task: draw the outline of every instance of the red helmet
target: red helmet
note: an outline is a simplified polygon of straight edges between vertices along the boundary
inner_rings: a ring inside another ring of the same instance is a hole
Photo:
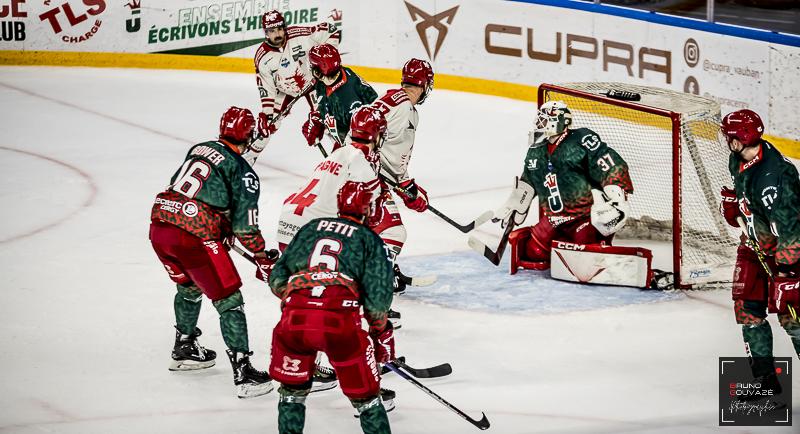
[[[385,136],[387,129],[387,122],[380,110],[372,106],[361,106],[352,116],[350,126],[350,133],[352,138],[367,142],[379,142]]]
[[[746,146],[751,146],[757,144],[763,133],[764,129],[764,125],[758,114],[751,110],[747,109],[743,109],[728,114],[723,117],[720,129],[722,133],[729,142],[735,137]]]
[[[219,138],[228,140],[237,143],[243,143],[248,142],[252,139],[254,132],[256,123],[253,115],[249,109],[235,107],[231,106],[222,116],[220,122],[220,133]]]
[[[372,193],[367,187],[367,183],[350,181],[347,181],[341,188],[338,193],[337,198],[338,214],[341,216],[347,215],[361,220],[370,214],[371,210],[372,197]]]
[[[406,62],[402,70],[402,83],[406,83],[421,87],[424,89],[419,101],[418,104],[421,104],[427,97],[430,92],[433,88],[434,78],[434,72],[429,62],[419,59],[413,58]]]
[[[318,78],[322,76],[333,76],[341,67],[341,58],[337,49],[333,46],[329,44],[321,44],[311,48],[309,52],[309,60],[312,72],[315,77]]]
[[[272,10],[267,12],[262,15],[262,26],[265,31],[268,29],[279,27],[285,27],[285,21],[283,16],[278,10]]]

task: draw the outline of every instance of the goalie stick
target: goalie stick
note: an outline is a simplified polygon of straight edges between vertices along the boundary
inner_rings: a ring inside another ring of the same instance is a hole
[[[392,361],[390,361],[384,365],[401,377],[408,381],[421,390],[458,415],[476,427],[482,430],[486,430],[490,427],[490,423],[485,414],[482,411],[482,418],[479,420],[474,419],[434,392],[432,390],[416,380],[398,364]]]
[[[508,223],[500,239],[498,246],[494,251],[474,236],[470,236],[468,242],[469,246],[474,250],[480,253],[495,265],[499,265],[508,241],[509,236],[514,227],[514,219],[516,215],[516,211],[513,211],[508,220]],[[488,213],[493,214],[490,210]]]
[[[396,358],[393,362],[407,371],[413,376],[417,378],[437,378],[446,376],[452,374],[452,368],[449,363],[445,363],[427,368],[413,368],[405,363],[405,357],[401,356]],[[385,375],[387,373],[392,371],[384,365],[381,369],[381,375]]]

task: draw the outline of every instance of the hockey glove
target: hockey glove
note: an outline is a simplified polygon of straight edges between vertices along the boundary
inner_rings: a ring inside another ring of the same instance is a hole
[[[426,191],[415,183],[414,179],[408,179],[408,180],[401,182],[398,189],[396,190],[398,194],[403,200],[407,207],[418,212],[424,212],[428,206],[428,199]]]
[[[267,116],[265,113],[261,112],[259,115],[257,127],[258,134],[256,138],[259,140],[268,138],[276,132],[277,128],[273,122],[271,116]]]
[[[738,219],[739,215],[738,203],[735,190],[723,186],[721,190],[721,195],[720,212],[729,225],[735,227],[739,227]]]
[[[800,308],[800,276],[780,276],[776,275],[771,284],[771,290],[772,298],[771,302],[775,303],[775,312],[780,314],[794,311],[796,308]]]
[[[381,333],[374,337],[375,347],[375,357],[377,362],[383,364],[395,359],[395,347],[393,333],[393,327],[391,322],[387,320],[386,326]]]
[[[309,113],[308,120],[302,125],[302,132],[309,146],[313,146],[321,140],[324,130],[324,125],[320,113],[317,111],[312,111]]]
[[[264,255],[258,254],[253,257],[257,267],[255,277],[263,282],[268,283],[269,277],[272,270],[279,257],[279,253],[278,250],[272,249],[264,252]]]
[[[591,208],[590,217],[592,225],[604,236],[609,236],[615,233],[624,226],[630,211],[630,207],[626,200],[625,193],[622,188],[616,185],[610,184],[603,187],[603,192],[593,189],[592,192],[594,202]]]
[[[505,203],[501,207],[494,211],[493,222],[501,222],[501,227],[505,227],[509,224],[513,212],[516,212],[513,224],[520,225],[524,222],[531,204],[536,195],[533,187],[524,181],[520,180],[519,177],[515,177],[515,186]]]

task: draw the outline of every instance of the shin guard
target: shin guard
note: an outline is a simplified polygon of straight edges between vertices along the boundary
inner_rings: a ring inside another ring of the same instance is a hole
[[[200,289],[195,285],[190,283],[186,285],[177,284],[177,292],[174,298],[174,309],[176,321],[176,327],[182,334],[187,335],[194,333],[197,323],[201,307],[202,293]]]
[[[228,348],[236,352],[246,353],[249,352],[248,332],[246,318],[243,308],[244,304],[241,292],[238,290],[228,297],[212,302],[219,313],[220,323],[220,327],[223,338]]]

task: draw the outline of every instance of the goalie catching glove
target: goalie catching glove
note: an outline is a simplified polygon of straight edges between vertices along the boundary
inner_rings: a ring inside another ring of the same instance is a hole
[[[625,193],[620,186],[611,184],[604,187],[602,192],[592,188],[592,193],[594,202],[591,208],[590,215],[592,225],[604,236],[609,236],[615,233],[623,227],[630,212],[630,207],[626,200]]]
[[[536,194],[532,186],[515,176],[515,186],[505,203],[501,207],[494,211],[493,222],[501,221],[501,227],[506,227],[511,219],[512,213],[517,212],[514,215],[514,224],[519,225],[523,223],[526,217],[531,204]]]

